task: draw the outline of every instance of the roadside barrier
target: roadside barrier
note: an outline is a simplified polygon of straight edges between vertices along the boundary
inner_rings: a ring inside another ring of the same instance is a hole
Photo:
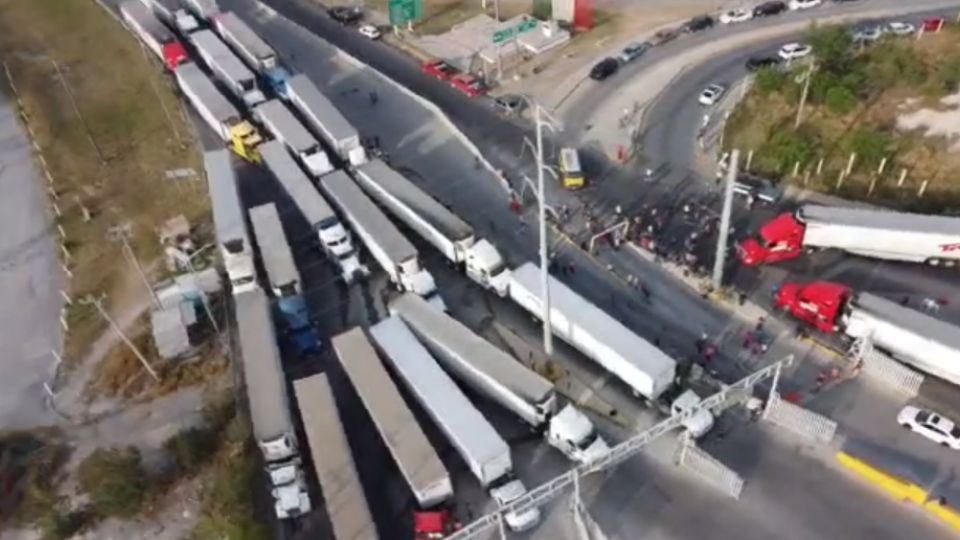
[[[837,428],[837,423],[824,416],[784,400],[775,392],[764,413],[763,419],[780,426],[802,437],[821,444],[827,444],[833,439]]]
[[[711,485],[736,499],[740,497],[744,484],[743,478],[737,473],[699,447],[688,433],[684,433],[680,438],[679,461],[680,466],[692,472]]]
[[[889,386],[909,397],[913,397],[917,395],[924,380],[924,376],[895,360],[874,349],[869,338],[861,338],[854,342],[850,350],[850,356],[854,362],[862,362],[863,372],[871,378]]]

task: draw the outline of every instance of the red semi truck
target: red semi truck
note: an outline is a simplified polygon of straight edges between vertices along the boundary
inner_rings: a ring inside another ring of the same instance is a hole
[[[163,61],[165,65],[170,71],[174,71],[181,63],[189,61],[187,53],[183,46],[148,7],[136,0],[125,0],[119,7],[122,16],[127,26],[143,43],[149,49]]]
[[[827,333],[841,333],[852,339],[868,338],[874,347],[896,359],[921,371],[932,374],[954,384],[960,385],[960,328],[917,310],[869,293],[857,293],[842,285],[826,282],[816,282],[807,284],[787,283],[776,294],[776,305],[793,316]]]
[[[744,265],[751,266],[780,262],[797,258],[806,251],[831,248],[866,257],[890,260],[948,266],[955,266],[960,258],[960,218],[906,213],[883,210],[846,208],[815,205],[804,205],[793,213],[781,214],[761,227],[756,236],[741,242],[737,254]]]

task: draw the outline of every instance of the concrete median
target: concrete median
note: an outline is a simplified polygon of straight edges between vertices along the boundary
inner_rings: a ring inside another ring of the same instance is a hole
[[[928,494],[926,490],[914,484],[887,473],[863,461],[844,452],[839,452],[836,456],[837,461],[846,469],[852,472],[859,477],[897,499],[912,502],[918,505],[922,506],[927,502]]]

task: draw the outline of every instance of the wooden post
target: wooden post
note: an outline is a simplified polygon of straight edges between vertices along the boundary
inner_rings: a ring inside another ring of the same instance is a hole
[[[870,184],[868,188],[867,195],[868,197],[871,196],[875,188],[878,178],[878,176],[874,176],[872,179]]]
[[[902,187],[904,182],[907,175],[907,171],[906,168],[902,168],[897,184],[898,188]]]
[[[884,171],[887,164],[888,158],[884,157],[881,161],[878,167],[877,171],[877,175],[882,175]]]
[[[792,177],[796,178],[799,173],[800,162],[799,160],[795,162],[792,173]]]
[[[754,152],[754,150],[752,149],[748,151],[748,152],[744,169],[745,171],[749,171],[751,165]]]
[[[816,176],[818,176],[822,173],[822,169],[824,164],[824,159],[825,158],[821,157],[818,162],[816,169]]]
[[[845,171],[845,175],[847,175],[851,174],[852,170],[854,164],[856,159],[856,155],[855,153],[851,153]]]
[[[922,198],[924,194],[927,187],[929,181],[928,180],[924,180],[919,189],[917,194],[918,198]]]
[[[839,175],[835,186],[835,190],[839,190],[843,183],[846,175],[844,171],[841,171]]]

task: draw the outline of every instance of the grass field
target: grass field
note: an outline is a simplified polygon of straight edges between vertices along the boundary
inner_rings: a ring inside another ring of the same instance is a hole
[[[192,135],[172,90],[172,81],[152,54],[140,48],[139,42],[93,0],[0,0],[0,55],[7,66],[53,176],[63,214],[58,223],[65,229],[71,254],[69,292],[74,299],[90,294],[106,293],[107,303],[114,311],[128,306],[143,292],[117,243],[108,241],[107,232],[112,227],[128,223],[133,236],[132,245],[139,259],[150,268],[161,253],[154,230],[167,219],[181,212],[195,225],[204,221],[209,209],[202,177],[176,183],[164,177],[167,170],[187,167],[201,173]],[[70,324],[65,351],[68,359],[80,356],[104,326],[93,308],[74,302],[68,311]],[[85,221],[80,205],[89,209],[92,219]]]
[[[807,67],[799,65],[786,74],[759,72],[751,90],[727,122],[724,147],[754,152],[751,170],[816,190],[908,208],[927,210],[955,209],[960,203],[960,153],[949,149],[955,142],[946,137],[929,137],[918,131],[903,131],[896,126],[902,116],[918,109],[949,110],[939,99],[958,91],[960,76],[960,29],[955,25],[937,34],[926,34],[920,40],[890,39],[865,47],[842,59],[843,68],[830,71],[830,61],[818,58],[799,128],[794,126]],[[840,180],[852,153],[856,154],[851,175]],[[917,195],[925,184],[922,198]],[[811,31],[830,32],[830,28]]]

